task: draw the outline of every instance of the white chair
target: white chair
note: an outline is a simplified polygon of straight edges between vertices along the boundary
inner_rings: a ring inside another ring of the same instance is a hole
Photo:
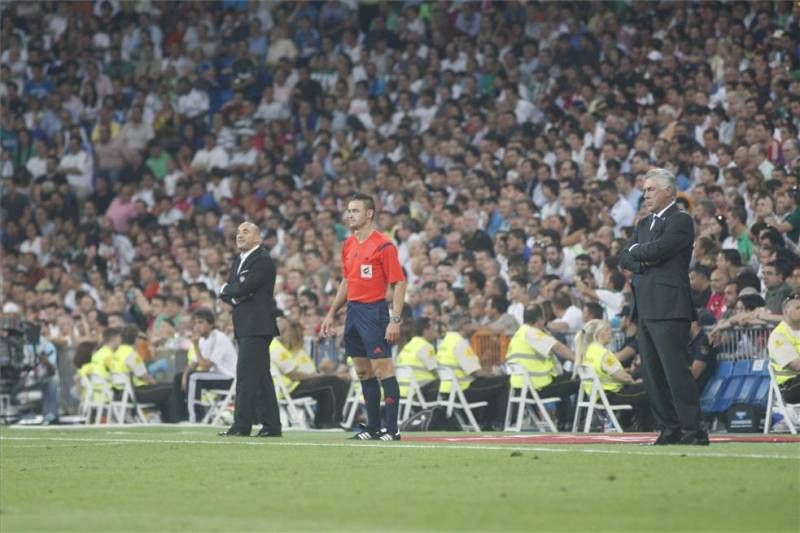
[[[395,366],[395,373],[396,379],[408,388],[407,396],[400,398],[399,423],[403,422],[409,418],[415,408],[426,409],[432,406],[432,403],[425,400],[420,386],[417,380],[412,367],[408,366]]]
[[[522,388],[510,388],[504,427],[504,431],[521,431],[526,411],[529,415],[539,431],[548,431],[556,433],[558,431],[547,410],[547,405],[558,403],[560,398],[550,398],[542,399],[533,384],[529,371],[519,362],[507,361],[505,366],[509,375],[518,377],[522,379]],[[517,406],[516,414],[516,421],[512,424],[512,406]]]
[[[794,421],[800,419],[800,404],[789,404],[784,401],[779,387],[776,380],[773,368],[768,364],[770,383],[763,433],[768,435],[771,425],[772,415],[773,411],[781,413],[788,428],[791,434],[797,434],[797,427]]]
[[[461,389],[459,381],[453,369],[443,366],[438,366],[436,371],[442,383],[450,382],[450,392],[446,394],[440,394],[440,405],[446,407],[446,415],[448,418],[454,415],[464,431],[468,430],[480,432],[480,427],[476,420],[472,409],[488,406],[488,402],[484,401],[471,403],[467,401],[466,397]],[[466,422],[463,420],[466,416]]]
[[[611,405],[594,368],[583,365],[578,365],[577,370],[581,383],[578,393],[572,430],[573,432],[577,432],[580,418],[581,409],[586,408],[587,412],[583,428],[583,433],[589,433],[590,431],[593,414],[595,409],[604,411],[612,423],[613,431],[619,432],[623,432],[621,427],[615,415],[615,411],[628,410],[634,409],[630,404]],[[584,384],[590,385],[589,393],[584,390]]]
[[[147,424],[148,421],[144,414],[143,409],[150,409],[156,406],[153,404],[145,404],[139,403],[136,399],[130,375],[123,373],[111,373],[111,386],[119,392],[120,399],[112,399],[111,404],[111,415],[108,420],[114,419],[121,424],[125,424],[128,418],[128,412],[130,410],[132,423]]]
[[[214,393],[207,389],[202,392],[200,399],[196,398],[196,393],[198,382],[207,381],[221,381],[231,379],[231,376],[215,372],[194,372],[189,375],[187,387],[187,404],[190,423],[196,423],[196,418],[195,407],[200,406],[206,408],[206,410],[210,409],[212,404],[216,402],[219,398],[228,392],[228,389],[217,389]]]
[[[355,369],[352,365],[349,368],[351,384],[343,408],[343,421],[340,425],[347,430],[351,429],[355,421],[356,416],[360,408],[365,405],[359,379]]]
[[[223,389],[208,389],[206,393],[212,395],[212,399],[208,404],[208,408],[201,422],[205,424],[220,425],[227,422],[224,420],[225,414],[229,412],[233,409],[234,405],[236,389],[236,379],[234,378],[230,386],[227,390]]]
[[[113,393],[109,381],[103,376],[96,374],[89,374],[89,376],[80,376],[81,396],[79,412],[85,424],[91,423],[98,425],[105,419],[106,423],[112,420],[111,403],[113,399]]]
[[[279,369],[275,366],[271,366],[271,373],[275,388],[279,406],[282,416],[282,422],[287,423],[289,427],[297,427],[301,429],[310,429],[311,423],[314,417],[314,410],[316,406],[316,402],[313,398],[307,397],[293,399],[284,382],[283,377]]]

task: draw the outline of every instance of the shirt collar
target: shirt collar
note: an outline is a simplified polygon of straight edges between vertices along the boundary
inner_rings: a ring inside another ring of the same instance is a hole
[[[256,246],[246,252],[244,252],[240,254],[241,262],[242,264],[248,258],[250,254],[252,254],[255,250],[259,248],[259,245],[256,245]]]
[[[676,203],[675,202],[673,199],[673,201],[660,211],[659,213],[655,214],[655,216],[659,218],[663,218],[665,212]]]

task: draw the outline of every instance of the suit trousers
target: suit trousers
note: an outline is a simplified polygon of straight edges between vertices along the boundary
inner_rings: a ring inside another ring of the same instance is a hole
[[[260,423],[267,432],[281,434],[281,423],[278,403],[274,386],[269,368],[269,346],[273,336],[245,336],[236,338],[239,350],[236,373],[237,377],[236,394],[233,429],[246,433],[250,432],[254,423]]]
[[[642,362],[642,374],[651,409],[660,430],[681,430],[690,432],[700,430],[700,417],[698,391],[690,370],[688,347],[690,322],[686,320],[657,320],[640,318],[638,322],[637,338]]]

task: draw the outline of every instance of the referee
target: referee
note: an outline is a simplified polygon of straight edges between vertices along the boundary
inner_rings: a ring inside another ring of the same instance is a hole
[[[390,345],[398,341],[402,311],[407,283],[397,255],[396,247],[389,238],[375,229],[373,225],[375,205],[371,196],[357,192],[348,202],[344,217],[352,235],[344,242],[341,253],[343,277],[332,305],[321,326],[323,335],[334,335],[332,326],[336,312],[347,302],[347,311],[344,330],[345,354],[352,358],[360,381],[367,412],[367,427],[352,437],[356,440],[401,440],[398,428],[399,387],[395,374]],[[383,390],[385,413],[385,426],[381,426],[380,413],[381,386]],[[387,285],[393,286],[392,309],[391,315],[386,299]]]

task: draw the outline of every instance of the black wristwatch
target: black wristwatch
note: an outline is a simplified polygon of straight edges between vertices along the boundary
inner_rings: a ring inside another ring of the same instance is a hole
[[[399,324],[402,322],[402,318],[398,315],[396,316],[391,316],[390,319],[393,322],[397,324]]]

